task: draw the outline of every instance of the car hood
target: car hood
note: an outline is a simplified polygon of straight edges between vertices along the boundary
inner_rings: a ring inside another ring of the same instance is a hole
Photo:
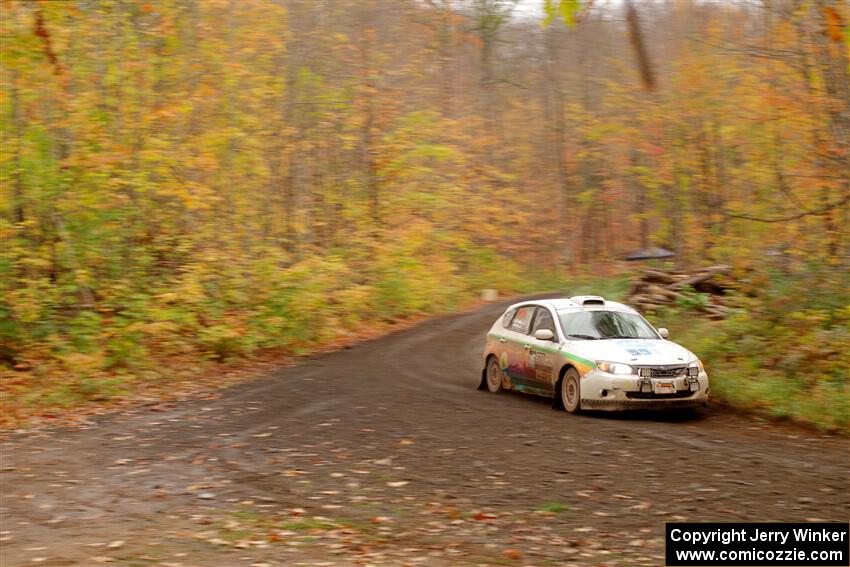
[[[606,340],[595,340],[569,341],[566,346],[566,350],[593,361],[603,360],[638,365],[665,365],[684,364],[696,359],[695,355],[683,347],[669,340],[651,339],[608,339]]]

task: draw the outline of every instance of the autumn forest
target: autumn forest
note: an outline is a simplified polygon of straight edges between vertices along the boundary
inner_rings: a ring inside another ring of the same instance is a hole
[[[0,356],[6,417],[108,400],[144,384],[196,379],[195,360],[209,369],[269,353],[302,354],[399,321],[458,310],[492,288],[504,295],[591,285],[605,292],[629,277],[622,259],[637,248],[665,247],[683,269],[724,263],[739,286],[727,321],[691,323],[693,305],[681,304],[662,314],[715,360],[716,368],[763,369],[770,379],[746,393],[757,405],[832,428],[847,427],[847,389],[850,127],[848,6],[841,0],[703,1],[324,0],[2,1],[2,121],[0,227]]]

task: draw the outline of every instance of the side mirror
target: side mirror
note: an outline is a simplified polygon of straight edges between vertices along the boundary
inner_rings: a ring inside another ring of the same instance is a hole
[[[548,341],[554,340],[554,335],[552,331],[548,329],[539,329],[534,333],[535,338],[539,340]]]
[[[669,335],[669,332],[667,328],[659,328],[657,329],[659,334],[662,338],[667,339]]]

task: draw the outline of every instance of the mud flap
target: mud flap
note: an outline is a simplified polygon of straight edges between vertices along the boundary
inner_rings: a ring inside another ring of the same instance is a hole
[[[485,367],[481,373],[481,379],[478,386],[477,390],[487,390],[486,379],[486,372],[487,370],[485,365]]]
[[[557,381],[554,387],[552,399],[552,409],[562,411],[565,409],[562,401],[560,392],[561,386],[561,382],[562,378]]]

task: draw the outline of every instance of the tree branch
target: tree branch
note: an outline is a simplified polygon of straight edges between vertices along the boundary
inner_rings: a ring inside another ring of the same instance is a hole
[[[838,207],[850,202],[850,192],[841,199],[818,209],[810,210],[793,215],[770,219],[763,218],[724,212],[723,216],[730,218],[766,223],[785,222],[799,219],[811,215],[822,215]]]

